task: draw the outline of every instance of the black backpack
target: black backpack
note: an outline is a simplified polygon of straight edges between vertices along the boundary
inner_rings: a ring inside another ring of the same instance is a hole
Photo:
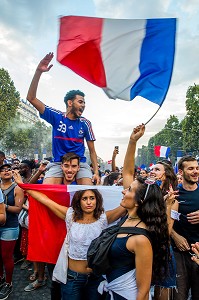
[[[88,267],[92,269],[93,273],[97,276],[105,274],[111,271],[112,267],[109,260],[109,256],[108,254],[111,246],[114,241],[115,240],[118,233],[137,234],[143,234],[149,237],[149,232],[147,235],[147,230],[143,229],[144,228],[130,227],[121,227],[121,226],[125,221],[127,217],[123,218],[118,224],[112,226],[105,229],[101,232],[100,236],[93,240],[90,245],[87,254]]]

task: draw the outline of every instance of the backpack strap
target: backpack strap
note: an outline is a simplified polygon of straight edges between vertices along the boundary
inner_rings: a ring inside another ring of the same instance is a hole
[[[135,227],[120,227],[119,232],[118,230],[118,234],[123,234],[121,233],[125,234],[124,233],[131,235],[129,236],[136,235],[142,235],[146,236],[149,240],[152,245],[152,239],[151,235],[149,231],[143,228]]]
[[[18,185],[15,183],[13,183],[8,189],[2,190],[3,194],[6,196]]]
[[[7,204],[8,199],[7,195],[8,197],[8,194],[18,185],[15,183],[13,183],[8,189],[4,190],[2,190],[3,195],[4,199],[4,203]]]

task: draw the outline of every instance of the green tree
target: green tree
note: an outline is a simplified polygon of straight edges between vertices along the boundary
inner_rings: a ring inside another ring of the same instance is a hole
[[[154,136],[154,139],[155,145],[160,145],[168,147],[170,147],[171,151],[169,158],[171,159],[172,163],[175,163],[177,150],[182,150],[183,144],[183,135],[181,127],[181,125],[178,119],[175,115],[171,115],[167,120],[167,121],[164,128],[158,133]]]
[[[27,158],[31,159],[34,158],[34,154],[37,149],[40,159],[42,159],[43,148],[46,148],[47,152],[47,156],[52,156],[51,149],[52,148],[51,141],[51,128],[46,126],[44,123],[39,121],[33,125],[28,122],[21,122],[18,114],[10,123],[9,127],[4,131],[4,135],[1,141],[2,149],[8,154],[13,153],[17,153],[18,157],[23,158]]]
[[[15,117],[16,113],[19,103],[20,95],[18,91],[16,91],[16,89],[12,80],[9,74],[5,69],[1,68],[0,71],[0,113],[1,117],[0,128],[0,138],[2,138],[4,134],[5,130],[8,126],[11,119]]]
[[[198,140],[199,134],[199,85],[194,84],[194,86],[190,86],[187,91],[186,96],[186,107],[187,113],[183,121],[182,120],[183,141],[183,146],[186,151],[186,152],[190,152],[194,155],[198,155],[199,153],[199,138]]]

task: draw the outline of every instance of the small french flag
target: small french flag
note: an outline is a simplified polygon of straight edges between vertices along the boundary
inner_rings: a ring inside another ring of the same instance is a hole
[[[154,154],[158,157],[168,158],[168,156],[170,152],[170,147],[161,146],[157,145],[159,146],[154,146]]]

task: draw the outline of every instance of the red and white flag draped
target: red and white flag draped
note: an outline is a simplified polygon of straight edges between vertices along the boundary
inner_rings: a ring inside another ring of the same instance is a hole
[[[33,261],[52,263],[55,264],[56,262],[66,234],[66,225],[65,221],[59,218],[45,206],[34,199],[35,198],[30,197],[29,202],[29,223],[28,246],[28,260]],[[118,206],[122,197],[121,192],[123,187],[96,186],[70,185],[66,186],[62,185],[30,184],[18,184],[22,189],[27,190],[29,189],[38,191],[46,195],[51,199],[60,204],[66,206],[70,206],[71,201],[74,194],[77,190],[95,189],[97,188],[101,193],[103,197],[105,210],[112,209]]]

